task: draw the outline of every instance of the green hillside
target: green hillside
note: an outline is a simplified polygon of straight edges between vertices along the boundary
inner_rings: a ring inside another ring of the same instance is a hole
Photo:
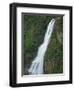
[[[23,51],[22,54],[23,58],[22,73],[23,74],[27,75],[28,73],[28,69],[30,66],[34,58],[36,57],[37,53],[38,47],[42,44],[44,37],[47,27],[48,23],[50,22],[52,18],[55,18],[56,20],[55,27],[54,25],[54,30],[52,34],[51,40],[48,46],[47,51],[45,55],[44,62],[44,74],[50,74],[63,73],[63,16],[59,16],[49,15],[50,16],[43,15],[45,16],[41,15],[24,15],[23,13],[22,18],[22,43],[23,41],[22,45],[23,49],[21,50]]]

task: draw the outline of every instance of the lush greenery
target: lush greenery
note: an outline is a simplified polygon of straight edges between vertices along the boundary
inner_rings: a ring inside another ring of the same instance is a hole
[[[48,46],[47,51],[45,55],[44,62],[44,74],[57,73],[62,73],[63,71],[63,29],[62,31],[63,23],[63,16],[55,16],[51,15],[53,16],[39,15],[22,15],[22,20],[23,24],[22,22],[23,26],[22,24],[23,30],[23,43],[24,41],[23,46],[23,51],[22,55],[25,57],[23,57],[24,61],[23,70],[23,74],[28,74],[28,71],[27,71],[31,64],[34,58],[36,57],[38,48],[40,45],[41,44],[42,44],[44,37],[47,27],[48,24],[52,18],[55,18],[56,20],[55,27],[54,25],[54,30],[52,35],[51,40]]]

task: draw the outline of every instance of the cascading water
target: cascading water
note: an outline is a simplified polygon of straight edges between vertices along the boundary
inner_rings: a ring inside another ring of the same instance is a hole
[[[38,50],[37,55],[33,61],[28,71],[30,75],[31,74],[43,74],[43,70],[44,56],[46,51],[49,43],[50,41],[51,36],[52,34],[55,21],[55,19],[52,19],[49,23],[47,27],[47,31],[46,31],[43,43],[38,47]]]

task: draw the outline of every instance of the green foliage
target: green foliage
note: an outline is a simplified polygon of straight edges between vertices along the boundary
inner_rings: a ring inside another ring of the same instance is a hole
[[[51,39],[50,43],[49,43],[47,51],[45,55],[44,62],[44,73],[48,73],[46,74],[53,73],[62,73],[63,71],[63,30],[62,29],[63,23],[62,25],[63,21],[63,17],[61,16],[60,15],[58,20],[57,18],[59,17],[57,16],[58,17],[53,16],[33,15],[22,15],[23,21],[24,21],[23,24],[24,22],[23,27],[23,31],[24,31],[23,33],[24,37],[23,39],[24,43],[23,47],[24,51],[24,68],[23,70],[24,74],[28,74],[26,68],[27,70],[30,66],[33,60],[36,56],[38,48],[40,45],[41,44],[42,44],[44,37],[47,27],[48,24],[53,17],[57,19],[55,25],[53,33]],[[59,33],[59,39],[58,40],[57,32]],[[61,43],[58,41],[61,40]],[[61,33],[62,33],[61,35],[60,34]],[[60,36],[61,36],[62,36],[61,38]]]

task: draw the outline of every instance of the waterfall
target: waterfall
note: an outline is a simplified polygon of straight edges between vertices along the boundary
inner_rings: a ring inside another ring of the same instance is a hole
[[[38,47],[38,50],[37,55],[33,61],[28,71],[29,73],[30,74],[34,74],[32,75],[37,74],[43,74],[43,68],[44,58],[48,45],[50,41],[51,36],[52,34],[55,21],[55,19],[52,19],[49,23],[47,27],[46,33],[45,34],[43,43]]]

